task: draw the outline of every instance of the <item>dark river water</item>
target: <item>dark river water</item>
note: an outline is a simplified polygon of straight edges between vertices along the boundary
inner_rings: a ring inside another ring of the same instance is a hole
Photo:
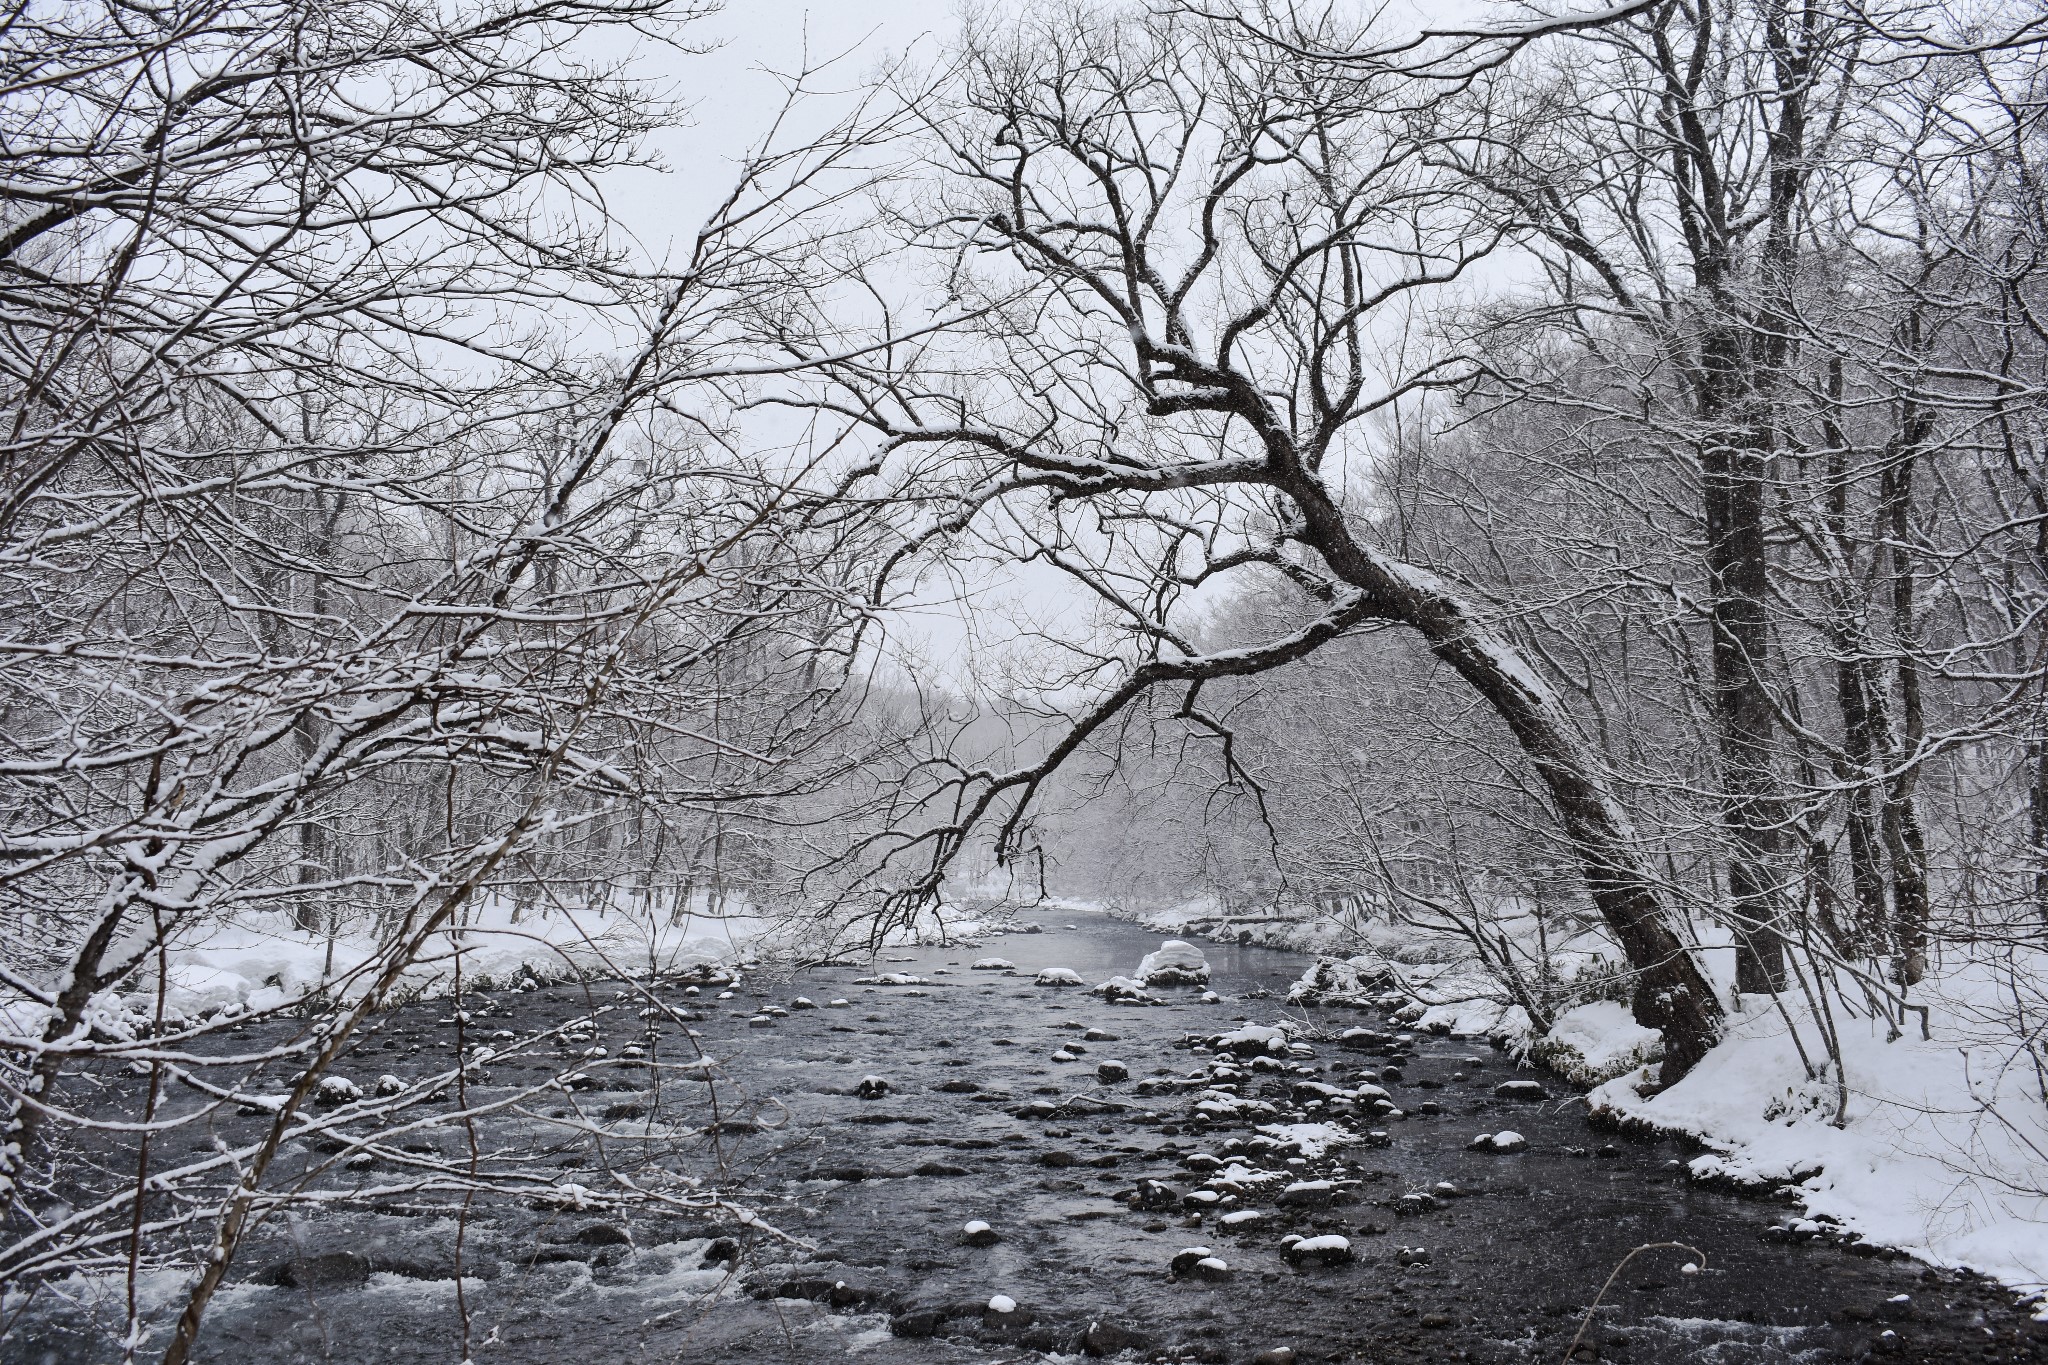
[[[359,1207],[272,1223],[248,1249],[211,1313],[200,1359],[215,1362],[638,1362],[992,1362],[1089,1355],[1216,1362],[1357,1361],[1561,1362],[1601,1288],[1632,1247],[1674,1240],[1702,1252],[1649,1251],[1621,1271],[1585,1330],[1576,1359],[1663,1362],[2039,1360],[2048,1355],[2048,1327],[2032,1323],[1996,1286],[1831,1244],[1769,1239],[1787,1206],[1688,1184],[1679,1143],[1594,1132],[1568,1087],[1523,1071],[1479,1041],[1401,1035],[1381,1018],[1340,1010],[1293,1011],[1329,1035],[1362,1024],[1386,1039],[1364,1052],[1312,1040],[1314,1054],[1246,1072],[1237,1093],[1281,1112],[1195,1121],[1199,1077],[1214,1059],[1181,1040],[1281,1018],[1285,988],[1305,964],[1289,954],[1205,944],[1219,1001],[1172,989],[1165,1007],[1116,1006],[1080,990],[1034,986],[1038,969],[1069,966],[1090,982],[1131,971],[1159,937],[1102,917],[1054,915],[1043,934],[994,936],[978,947],[905,951],[867,968],[749,974],[730,1000],[659,986],[722,1069],[719,1133],[705,1137],[705,1083],[673,1071],[620,1068],[555,1110],[503,1114],[478,1125],[478,1161],[497,1170],[520,1161],[595,1192],[585,1210],[528,1200],[372,1197]],[[469,1026],[519,1036],[579,1014],[614,1063],[636,1042],[665,1062],[685,1056],[677,1021],[641,1018],[644,999],[561,985],[479,1003]],[[38,1295],[0,1337],[7,1365],[70,1365],[119,1359],[119,1294],[75,1282]],[[1256,1126],[1328,1116],[1299,1110],[1306,1081],[1354,1088],[1370,1072],[1408,1116],[1341,1120],[1384,1141],[1315,1151],[1262,1142]],[[340,1069],[361,1081],[445,1065],[451,1007],[444,1000],[398,1010]],[[601,1206],[618,1181],[730,1201],[728,1211],[618,1214]],[[1287,1235],[1346,1238],[1349,1264],[1290,1264]],[[317,1189],[395,1180],[404,1164],[364,1160],[346,1171],[306,1172]],[[562,1064],[551,1052],[492,1066],[472,1099]],[[1512,1156],[1466,1149],[1475,1134],[1513,1128],[1529,1145]],[[421,1158],[461,1156],[467,1134],[421,1133]],[[1547,1100],[1497,1098],[1494,1087],[1517,1076],[1541,1080]],[[1210,1204],[1184,1198],[1235,1163],[1236,1182]],[[562,1135],[586,1118],[612,1134],[595,1146]],[[855,984],[878,971],[916,974],[926,985]],[[970,970],[991,954],[1014,961],[1015,975]],[[1102,1085],[1096,1067],[1113,1059],[1130,1079]],[[174,1305],[175,1278],[163,1275],[151,1303]],[[888,1082],[879,1097],[856,1093],[868,1076]]]

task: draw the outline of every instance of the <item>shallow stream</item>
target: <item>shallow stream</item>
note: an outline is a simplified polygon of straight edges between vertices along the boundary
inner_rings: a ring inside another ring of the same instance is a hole
[[[1191,1117],[1201,1086],[1172,1090],[1209,1063],[1181,1040],[1277,1019],[1301,959],[1258,949],[1207,945],[1218,1001],[1171,989],[1168,1006],[1114,1006],[1085,991],[1033,985],[1039,968],[1069,967],[1091,982],[1130,970],[1159,937],[1101,916],[1078,916],[972,947],[907,951],[865,968],[826,968],[781,981],[751,973],[729,999],[659,987],[728,1075],[716,1138],[674,1136],[665,1114],[702,1126],[705,1084],[673,1071],[623,1069],[549,1113],[507,1113],[479,1125],[479,1161],[513,1161],[546,1144],[548,1177],[601,1191],[618,1178],[695,1177],[761,1221],[715,1212],[626,1217],[520,1201],[407,1198],[401,1165],[368,1160],[306,1177],[315,1188],[377,1185],[373,1206],[273,1223],[237,1262],[237,1281],[213,1305],[200,1359],[213,1362],[507,1362],[970,1362],[1095,1353],[1227,1362],[1298,1360],[1561,1362],[1596,1295],[1632,1247],[1675,1240],[1703,1252],[1650,1251],[1621,1270],[1583,1336],[1577,1359],[1642,1362],[2040,1360],[2048,1335],[1994,1286],[1829,1243],[1766,1240],[1788,1206],[1689,1184],[1679,1143],[1594,1132],[1572,1092],[1472,1040],[1401,1036],[1381,1018],[1332,1009],[1309,1015],[1328,1034],[1363,1024],[1389,1036],[1368,1052],[1315,1042],[1315,1055],[1247,1074],[1238,1091],[1284,1112],[1202,1125]],[[680,1028],[607,989],[562,986],[494,995],[466,1024],[516,1037],[595,1010],[587,1040],[617,1061],[635,1042],[676,1061]],[[72,1365],[118,1358],[119,1305],[77,1283],[39,1296],[4,1337],[8,1365]],[[1388,1140],[1313,1153],[1258,1142],[1257,1125],[1330,1117],[1303,1107],[1304,1080],[1353,1088],[1371,1072],[1407,1117],[1341,1121]],[[362,1080],[446,1065],[452,1007],[444,1000],[397,1010],[339,1069]],[[1347,1238],[1350,1264],[1296,1267],[1283,1258],[1285,1234]],[[1247,1169],[1238,1192],[1190,1207],[1208,1156]],[[493,1065],[472,1099],[562,1064],[551,1053]],[[546,1126],[581,1113],[612,1131],[596,1159]],[[1505,1129],[1524,1135],[1528,1150],[1512,1155],[1467,1150],[1475,1134]],[[1198,1246],[1228,1266],[1171,1275],[1176,1255]],[[1540,1080],[1547,1099],[1500,1098],[1494,1088],[1515,1077]],[[441,1132],[422,1136],[421,1156],[461,1154]],[[915,974],[924,985],[855,984],[880,972]],[[1014,962],[1014,974],[971,970],[992,954]],[[1102,1085],[1096,1067],[1114,1059],[1130,1079]],[[856,1094],[868,1076],[887,1081],[886,1094]]]

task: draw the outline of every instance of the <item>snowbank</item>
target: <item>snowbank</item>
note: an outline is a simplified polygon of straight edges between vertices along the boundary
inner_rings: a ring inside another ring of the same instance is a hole
[[[2005,1048],[1968,1041],[1968,990],[1930,1008],[1930,1039],[1920,1039],[1916,1020],[1907,1036],[1888,1042],[1883,1019],[1852,1019],[1835,1010],[1846,1067],[1840,1084],[1819,1045],[1819,1030],[1806,1010],[1785,997],[1783,1015],[1768,997],[1746,996],[1725,1037],[1690,1074],[1667,1090],[1645,1097],[1646,1069],[1639,1068],[1603,1085],[1588,1097],[1595,1116],[1688,1134],[1713,1150],[1690,1163],[1693,1176],[1763,1186],[1791,1186],[1811,1218],[1939,1265],[1973,1269],[2037,1297],[2048,1290],[2048,1118],[2032,1070]],[[1590,1026],[1579,1032],[1597,1049],[1612,1049],[1624,1035]],[[1799,1046],[1824,1074],[1810,1079]],[[1834,1122],[1845,1089],[1847,1102],[1843,1125]]]
[[[703,964],[749,961],[764,941],[766,922],[752,916],[689,915],[673,924],[665,912],[654,916],[619,910],[552,910],[543,916],[530,911],[513,924],[510,903],[482,903],[462,930],[437,936],[423,956],[399,981],[402,994],[434,995],[452,989],[459,964],[465,987],[488,988],[593,975],[638,977],[671,973]],[[175,944],[168,953],[166,1011],[185,1018],[221,1009],[259,1011],[286,1006],[340,980],[344,992],[362,985],[361,969],[378,954],[378,944],[369,934],[342,935],[332,940],[296,929],[281,915],[253,915],[232,924],[211,927]],[[138,985],[153,998],[154,973],[144,973]]]

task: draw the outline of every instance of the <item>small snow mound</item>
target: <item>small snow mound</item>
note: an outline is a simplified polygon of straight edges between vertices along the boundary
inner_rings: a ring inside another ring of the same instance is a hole
[[[1042,969],[1033,980],[1035,984],[1041,986],[1080,987],[1085,985],[1085,979],[1073,970],[1062,967]]]
[[[1638,1025],[1627,1008],[1615,1001],[1598,1001],[1573,1008],[1559,1017],[1548,1034],[1531,1044],[1529,1057],[1578,1085],[1599,1085],[1662,1058],[1662,1037],[1654,1030]]]
[[[989,957],[974,961],[971,965],[971,970],[980,971],[993,971],[1007,972],[1015,970],[1015,964],[1007,959],[999,957]]]
[[[1008,1314],[1017,1310],[1016,1300],[1006,1295],[996,1294],[988,1302],[988,1308],[990,1312],[1001,1314]]]

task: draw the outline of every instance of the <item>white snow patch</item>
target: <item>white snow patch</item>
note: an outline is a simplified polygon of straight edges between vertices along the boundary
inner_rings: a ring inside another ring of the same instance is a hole
[[[1260,1126],[1257,1131],[1278,1141],[1309,1160],[1319,1159],[1333,1148],[1352,1144],[1358,1141],[1357,1133],[1338,1125],[1323,1123],[1292,1123]]]

